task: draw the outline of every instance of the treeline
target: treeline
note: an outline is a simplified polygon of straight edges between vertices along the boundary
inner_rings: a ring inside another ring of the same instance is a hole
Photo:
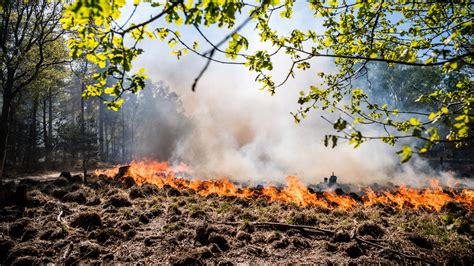
[[[432,101],[423,103],[419,99],[421,95],[426,95],[435,89],[439,90],[444,89],[445,91],[454,93],[457,89],[456,84],[465,77],[472,78],[472,70],[447,73],[443,72],[441,67],[420,67],[397,65],[390,68],[388,64],[381,62],[367,64],[367,76],[354,85],[366,88],[369,95],[381,103],[385,103],[389,106],[389,110],[399,109],[400,113],[399,116],[414,117],[422,119],[424,122],[423,116],[418,114],[429,114],[436,111],[441,101],[432,96]],[[433,167],[444,170],[451,170],[459,172],[461,176],[472,176],[472,169],[474,169],[474,139],[470,139],[465,141],[464,145],[454,142],[441,142],[429,151],[419,155],[431,163]],[[442,136],[449,134],[449,129],[445,124],[456,123],[456,120],[447,121],[439,127],[439,134]],[[471,135],[474,133],[472,126],[469,130]]]
[[[89,169],[96,167],[103,163],[116,164],[125,163],[138,158],[148,157],[166,159],[172,156],[178,134],[183,134],[191,126],[182,112],[180,98],[162,83],[153,84],[150,80],[144,91],[139,94],[127,95],[122,108],[118,111],[108,110],[99,98],[84,99],[81,94],[87,82],[87,72],[73,72],[69,66],[64,66],[61,79],[32,87],[20,99],[12,109],[10,120],[10,136],[7,147],[6,173],[31,172],[40,170]]]
[[[147,88],[143,93],[136,95],[125,95],[125,103],[120,111],[110,111],[103,103],[107,98],[96,98],[86,99],[81,96],[92,81],[92,72],[96,72],[86,58],[70,61],[68,54],[66,35],[71,33],[65,32],[60,23],[63,5],[60,1],[7,1],[2,7],[2,13],[0,17],[0,64],[2,73],[0,82],[2,95],[1,101],[2,109],[0,129],[0,176],[14,175],[18,172],[37,171],[43,169],[81,169],[86,170],[96,166],[99,162],[114,163],[128,162],[137,156],[153,155],[153,145],[144,144],[147,138],[151,138],[158,127],[162,132],[177,130],[176,126],[183,128],[185,121],[172,126],[160,111],[166,109],[166,117],[177,118],[186,121],[181,113],[179,97],[162,84],[153,84],[148,80]],[[162,157],[169,156],[173,143],[168,141],[156,144]],[[153,143],[162,138],[157,136]],[[114,82],[113,77],[107,82]]]

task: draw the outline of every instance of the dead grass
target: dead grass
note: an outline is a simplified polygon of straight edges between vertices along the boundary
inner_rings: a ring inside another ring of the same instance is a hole
[[[269,228],[256,228],[248,225],[253,222],[275,222],[299,225],[307,225],[349,234],[362,225],[369,222],[381,227],[384,233],[376,240],[383,246],[441,263],[470,261],[474,260],[473,248],[472,213],[459,214],[453,213],[436,213],[425,211],[408,211],[376,206],[370,208],[358,207],[349,211],[332,211],[322,208],[308,206],[304,207],[263,200],[247,200],[216,196],[202,197],[193,193],[171,196],[165,191],[148,187],[148,191],[155,191],[152,195],[130,199],[132,206],[118,207],[107,205],[107,199],[117,195],[128,196],[131,189],[125,190],[119,188],[112,183],[95,189],[82,185],[63,188],[67,191],[80,189],[86,193],[88,198],[99,197],[102,203],[90,207],[76,202],[63,202],[40,187],[28,193],[37,202],[23,209],[8,207],[1,210],[0,225],[0,245],[6,254],[0,263],[11,264],[26,256],[31,257],[34,263],[66,263],[70,262],[93,263],[98,262],[160,264],[190,261],[209,264],[230,263],[335,263],[339,264],[358,263],[394,263],[401,264],[409,262],[388,251],[362,245],[350,238],[337,242],[332,237],[305,234],[297,230],[276,230]],[[97,228],[81,227],[72,227],[71,223],[80,213],[93,213],[99,214],[103,225]],[[18,222],[28,224],[13,236],[9,232],[11,225]],[[28,230],[36,230],[36,236],[22,238]],[[225,225],[218,222],[237,222],[241,225]],[[424,242],[432,245],[432,249],[420,247]],[[27,253],[25,247],[35,247],[32,254]],[[57,216],[62,209],[61,223],[57,221]],[[86,254],[87,250],[93,250],[94,257]],[[49,230],[49,237],[39,238]],[[210,235],[215,243],[206,242]],[[218,245],[228,248],[224,252]],[[360,237],[371,239],[369,234]],[[199,238],[206,239],[202,244]]]

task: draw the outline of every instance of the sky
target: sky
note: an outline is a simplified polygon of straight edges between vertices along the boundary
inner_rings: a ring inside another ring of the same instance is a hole
[[[178,147],[170,160],[183,161],[189,164],[197,176],[209,178],[226,176],[238,180],[256,184],[267,182],[282,182],[287,175],[298,175],[305,183],[318,183],[333,172],[344,182],[359,182],[363,183],[393,181],[419,183],[419,179],[434,174],[423,160],[414,159],[408,164],[400,165],[399,158],[395,153],[399,148],[376,142],[370,142],[357,149],[342,141],[334,150],[323,145],[323,134],[333,133],[332,126],[321,118],[321,114],[334,120],[339,116],[313,111],[301,124],[296,124],[290,113],[296,111],[298,107],[297,101],[301,90],[306,90],[310,85],[319,83],[316,73],[321,71],[328,72],[336,71],[331,60],[319,58],[311,61],[312,65],[310,71],[296,72],[296,79],[291,79],[272,96],[266,91],[259,90],[260,84],[254,81],[256,74],[247,70],[244,66],[212,63],[198,84],[195,92],[191,92],[191,85],[207,61],[191,53],[177,60],[166,43],[156,40],[145,40],[141,45],[145,52],[134,63],[134,70],[144,67],[146,73],[153,82],[162,81],[180,96],[183,102],[186,115],[192,120],[194,125],[192,134],[181,134],[177,132],[175,141]],[[280,19],[277,13],[272,24],[280,33],[289,34],[293,28],[310,29],[320,34],[323,30],[321,21],[313,18],[304,2],[297,2],[292,21]],[[273,50],[268,44],[260,43],[252,24],[248,24],[241,33],[249,39],[251,49],[262,49]],[[206,52],[207,48],[195,29],[188,27],[178,27],[185,41],[191,44],[195,40],[199,40],[201,50]],[[278,56],[275,61],[273,74],[279,81],[285,76],[289,66],[289,60],[284,56]],[[202,29],[210,40],[217,42],[229,31],[212,27]],[[131,21],[136,22],[145,20],[156,11],[141,5]],[[154,22],[153,27],[160,27],[165,22],[162,20]],[[124,18],[132,8],[130,4],[124,12]]]

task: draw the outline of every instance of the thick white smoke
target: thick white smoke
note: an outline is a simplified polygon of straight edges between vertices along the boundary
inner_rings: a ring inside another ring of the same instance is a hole
[[[437,174],[421,160],[415,159],[409,164],[401,166],[398,157],[395,153],[399,148],[376,142],[366,143],[356,150],[343,141],[334,149],[325,147],[322,140],[324,134],[332,132],[332,126],[319,117],[323,113],[316,110],[300,124],[296,124],[289,112],[296,111],[299,91],[319,82],[315,73],[322,71],[332,71],[331,61],[320,59],[313,61],[310,70],[302,73],[297,73],[296,79],[290,81],[278,90],[274,97],[267,92],[258,90],[260,85],[254,81],[255,75],[242,66],[216,64],[212,63],[198,84],[196,92],[191,92],[191,84],[205,63],[205,59],[191,54],[178,61],[170,54],[167,45],[156,41],[147,41],[143,45],[146,55],[139,58],[136,67],[145,67],[152,81],[162,80],[182,98],[187,116],[191,119],[193,126],[191,134],[175,133],[176,148],[171,159],[184,161],[191,166],[196,176],[210,178],[227,176],[232,179],[255,184],[266,182],[284,182],[284,178],[289,175],[298,175],[305,183],[317,183],[333,172],[344,182],[365,183],[390,181],[396,183],[402,182],[416,185],[428,176]],[[277,59],[273,76],[283,78],[289,66],[288,59]],[[210,40],[220,40],[223,36],[218,30],[207,30]],[[184,29],[183,36],[189,41],[198,36],[189,29]],[[258,42],[258,37],[254,36],[250,41],[260,48],[265,46]],[[252,31],[251,26],[246,29],[247,34]],[[282,25],[283,30],[289,25]],[[332,114],[331,119],[338,118]],[[270,51],[271,47],[265,47]]]
[[[305,183],[317,183],[333,172],[344,182],[382,182],[398,176],[405,180],[412,180],[420,175],[420,171],[408,166],[400,167],[399,160],[395,153],[397,149],[378,142],[370,142],[355,150],[346,143],[342,142],[334,149],[325,147],[322,140],[324,134],[332,132],[332,126],[319,117],[323,113],[316,110],[300,124],[295,123],[289,112],[297,110],[298,92],[317,82],[314,72],[302,73],[272,96],[268,92],[258,90],[259,86],[244,67],[212,64],[199,84],[196,92],[191,92],[191,85],[203,62],[200,58],[189,57],[178,63],[169,62],[164,68],[150,60],[145,64],[151,75],[156,71],[156,75],[170,85],[181,97],[186,114],[191,119],[193,126],[191,134],[175,133],[177,146],[172,159],[184,161],[191,166],[197,176],[209,178],[226,176],[238,180],[252,183],[273,182],[284,182],[284,178],[289,175],[298,175]],[[329,62],[321,61],[314,64],[312,72],[332,67]]]

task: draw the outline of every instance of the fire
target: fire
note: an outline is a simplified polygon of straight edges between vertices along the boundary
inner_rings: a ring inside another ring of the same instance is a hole
[[[390,191],[383,191],[375,192],[369,188],[365,189],[364,194],[361,198],[361,203],[349,195],[338,195],[333,192],[314,193],[295,176],[288,176],[286,186],[280,189],[274,186],[258,187],[254,188],[238,186],[226,178],[211,180],[191,179],[183,178],[180,174],[190,173],[189,167],[183,163],[173,167],[168,162],[146,161],[132,161],[121,177],[129,176],[133,178],[137,184],[150,183],[162,188],[167,185],[177,189],[192,189],[198,194],[204,196],[215,194],[222,196],[228,196],[239,197],[248,199],[263,198],[273,201],[296,204],[300,206],[316,206],[330,209],[349,210],[359,204],[368,207],[380,204],[388,205],[395,208],[414,209],[424,208],[433,211],[440,211],[447,202],[457,202],[462,204],[471,212],[474,208],[474,191],[466,189],[456,193],[451,187],[448,192],[442,189],[437,179],[430,180],[430,186],[423,189],[412,188],[401,186]],[[105,175],[112,178],[119,174],[119,166],[110,169],[102,170],[96,170],[96,175]]]

